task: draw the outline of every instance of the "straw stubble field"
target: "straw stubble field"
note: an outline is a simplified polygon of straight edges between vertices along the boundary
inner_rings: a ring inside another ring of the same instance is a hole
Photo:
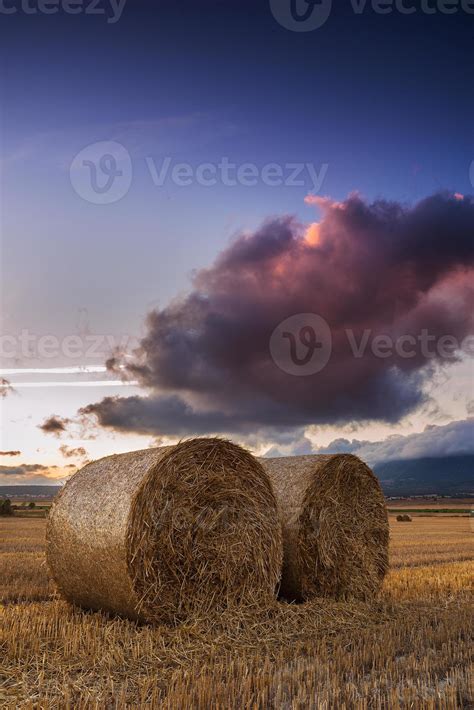
[[[471,659],[472,639],[472,521],[465,517],[414,517],[413,523],[399,523],[391,516],[391,567],[379,599],[369,604],[317,601],[296,605],[277,603],[265,610],[254,609],[240,615],[207,615],[176,627],[139,625],[131,621],[73,609],[55,596],[45,565],[45,520],[0,519],[0,707],[11,708],[226,708],[284,708],[472,708],[474,700]]]

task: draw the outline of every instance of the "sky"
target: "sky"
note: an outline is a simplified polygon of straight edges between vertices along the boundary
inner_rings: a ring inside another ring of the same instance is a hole
[[[146,2],[79,2],[73,15],[64,0],[47,6],[33,0],[11,0],[1,5],[0,40],[1,289],[0,394],[0,484],[59,481],[88,459],[213,432],[237,439],[258,453],[307,453],[324,449],[335,441],[378,442],[379,457],[396,455],[386,442],[401,436],[399,451],[430,451],[433,431],[449,453],[468,453],[472,434],[472,238],[474,231],[474,97],[472,91],[474,18],[468,3],[452,3],[449,15],[442,1],[397,3],[382,14],[378,3],[325,2],[313,9],[314,30],[290,18],[289,0]],[[399,355],[395,346],[404,335],[416,339],[414,356]],[[422,332],[434,337],[435,356],[422,352]],[[380,356],[378,336],[391,338],[392,354]],[[447,335],[457,343],[449,352],[440,352],[439,340]],[[362,356],[353,352],[370,330]]]

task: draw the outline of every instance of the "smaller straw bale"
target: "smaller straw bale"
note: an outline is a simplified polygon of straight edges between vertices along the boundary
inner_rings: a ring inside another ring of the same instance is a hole
[[[389,525],[385,501],[378,480],[369,467],[356,456],[349,454],[315,455],[260,459],[272,483],[278,502],[283,526],[284,544],[284,560],[280,595],[289,600],[302,601],[321,596],[343,599],[370,599],[379,591],[388,568]]]

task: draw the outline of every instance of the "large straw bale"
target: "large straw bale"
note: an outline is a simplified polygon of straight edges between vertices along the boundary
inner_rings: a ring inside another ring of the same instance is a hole
[[[384,498],[377,479],[369,467],[356,456],[349,454],[315,455],[260,459],[271,480],[278,502],[283,526],[284,554],[281,595],[288,600],[302,601],[318,596],[326,596],[338,599],[368,599],[378,592],[388,568],[388,547],[389,535],[388,518]]]
[[[281,573],[282,541],[276,501],[267,476],[258,461],[242,448],[222,439],[190,439],[175,446],[139,451],[108,457],[87,465],[72,477],[55,501],[50,514],[47,532],[47,560],[54,579],[65,599],[86,608],[107,610],[134,619],[173,622],[192,614],[228,608],[240,604],[257,604],[274,594]]]

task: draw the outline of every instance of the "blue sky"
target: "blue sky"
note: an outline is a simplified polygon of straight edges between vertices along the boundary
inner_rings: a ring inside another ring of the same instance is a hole
[[[308,33],[291,32],[277,24],[266,2],[146,2],[129,0],[118,23],[108,24],[103,16],[16,13],[1,18],[2,278],[1,332],[15,337],[23,330],[59,338],[78,333],[135,339],[145,333],[145,314],[189,290],[191,273],[206,266],[242,231],[252,231],[269,216],[291,214],[308,224],[319,212],[303,201],[314,186],[306,173],[303,185],[249,186],[153,184],[148,165],[151,159],[158,168],[167,156],[173,164],[217,163],[225,156],[238,165],[249,162],[260,169],[267,164],[309,163],[326,174],[319,193],[342,201],[354,190],[370,202],[379,197],[411,204],[442,189],[465,195],[473,192],[469,171],[474,155],[472,74],[474,15],[452,14],[379,15],[369,8],[356,16],[349,2],[338,5],[322,28]],[[89,388],[19,388],[17,395],[2,400],[2,448],[22,448],[29,459],[56,464],[57,446],[38,431],[37,424],[52,411],[68,416],[92,400]],[[114,204],[96,205],[85,200],[71,187],[70,166],[76,155],[88,145],[103,141],[118,141],[130,155],[133,173],[129,192]],[[62,353],[53,358],[1,358],[2,368],[47,368],[72,364]],[[104,434],[105,444],[90,443],[96,454],[144,444],[140,437]],[[73,366],[96,366],[105,362],[101,355],[73,359]],[[11,375],[12,382],[53,381],[46,375]],[[387,435],[385,425],[363,423],[373,438]],[[110,392],[121,393],[123,385],[97,390],[97,399]],[[415,429],[429,423],[429,415],[417,415]],[[21,433],[25,444],[14,443]]]

